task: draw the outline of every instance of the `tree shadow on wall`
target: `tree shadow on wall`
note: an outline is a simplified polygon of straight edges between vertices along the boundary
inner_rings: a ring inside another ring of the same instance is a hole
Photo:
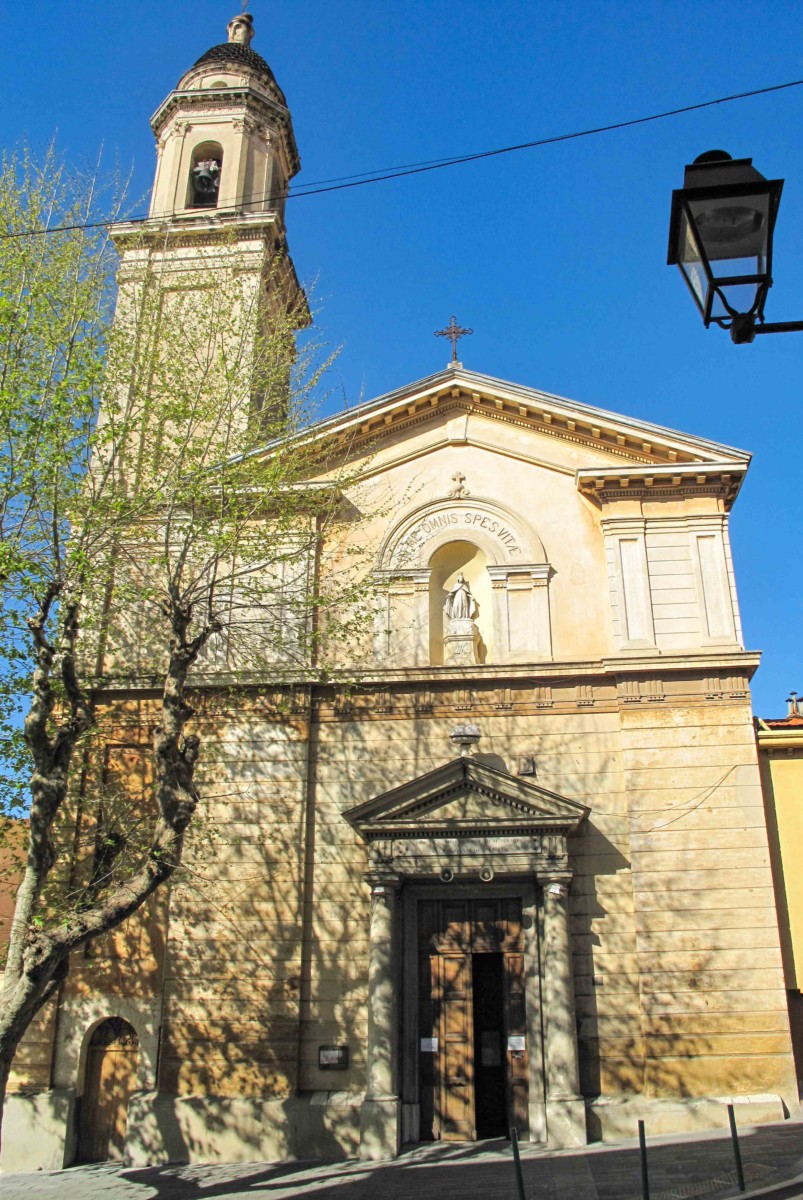
[[[726,1066],[739,1044],[738,1032],[722,1038],[721,1015],[705,1011],[706,998],[731,960],[721,958],[701,894],[681,893],[676,883],[658,887],[631,873],[631,839],[651,829],[649,820],[629,811],[620,762],[607,737],[595,739],[593,717],[578,713],[573,727],[528,703],[531,693],[516,682],[478,686],[453,681],[325,694],[312,713],[303,699],[242,689],[208,702],[198,717],[204,747],[201,818],[187,837],[181,875],[145,921],[138,917],[119,937],[146,936],[163,1000],[157,1097],[133,1098],[129,1141],[141,1161],[308,1157],[340,1160],[357,1152],[366,1062],[369,895],[366,847],[341,815],[345,810],[433,769],[456,755],[448,733],[455,723],[477,722],[484,735],[478,757],[499,769],[514,770],[519,757],[535,760],[538,784],[591,807],[591,817],[569,844],[574,877],[570,901],[582,1088],[586,1097],[684,1099],[746,1090]],[[132,947],[109,964],[99,954],[75,984],[113,996],[130,988]],[[317,1050],[329,1044],[349,1047],[349,1065],[345,1071],[321,1070]],[[632,1136],[636,1120],[624,1109],[622,1136]],[[589,1133],[600,1136],[599,1116],[590,1110]],[[265,1176],[278,1179],[298,1168],[287,1166]]]

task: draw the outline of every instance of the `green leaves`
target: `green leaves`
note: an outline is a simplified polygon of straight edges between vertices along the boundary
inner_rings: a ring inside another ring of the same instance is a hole
[[[218,695],[243,684],[274,688],[322,677],[329,648],[340,658],[366,628],[367,552],[352,536],[367,507],[342,498],[360,476],[348,467],[349,447],[325,441],[309,428],[330,359],[310,337],[297,347],[298,314],[286,310],[286,262],[273,250],[271,228],[223,219],[197,237],[187,224],[124,224],[111,228],[84,229],[103,205],[119,216],[120,188],[69,171],[52,150],[39,164],[24,150],[4,159],[0,183],[0,236],[0,258],[0,807],[31,813],[28,867],[20,890],[4,986],[6,996],[26,971],[23,947],[38,938],[50,948],[40,996],[63,972],[70,951],[125,921],[176,868],[185,832],[201,797],[194,776],[202,750],[197,683]],[[115,306],[113,280],[118,264],[120,287]]]

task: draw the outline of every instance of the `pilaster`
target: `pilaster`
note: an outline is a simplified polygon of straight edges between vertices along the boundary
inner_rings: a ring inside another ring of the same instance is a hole
[[[547,1135],[550,1146],[566,1147],[586,1144],[585,1106],[579,1090],[578,1052],[568,909],[568,885],[571,877],[569,872],[562,871],[539,875],[544,895],[544,987]]]
[[[371,912],[369,938],[367,1079],[367,1089],[360,1116],[360,1157],[367,1160],[381,1160],[395,1157],[400,1150],[401,1106],[396,1080],[398,1027],[396,975],[397,939],[396,903],[399,884],[398,877],[391,873],[367,875],[371,888]]]

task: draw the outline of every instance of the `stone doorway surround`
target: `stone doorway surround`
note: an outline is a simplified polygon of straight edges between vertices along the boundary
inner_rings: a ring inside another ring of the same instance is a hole
[[[521,895],[526,915],[525,953],[528,966],[527,1035],[530,1048],[529,1111],[530,1137],[557,1147],[586,1144],[585,1107],[580,1095],[568,907],[569,865],[567,839],[590,813],[586,806],[492,767],[465,755],[343,813],[368,846],[369,868],[365,877],[371,888],[368,999],[367,1089],[361,1112],[361,1157],[379,1160],[397,1155],[403,1139],[414,1138],[417,1126],[417,1085],[409,1051],[416,1043],[409,996],[416,983],[416,956],[410,954],[409,920],[402,916],[424,889],[458,889],[465,894]]]

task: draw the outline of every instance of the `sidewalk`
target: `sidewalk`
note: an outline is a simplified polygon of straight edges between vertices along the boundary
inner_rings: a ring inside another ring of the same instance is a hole
[[[390,1163],[368,1164],[352,1161],[330,1164],[304,1162],[182,1166],[130,1169],[117,1164],[86,1165],[55,1172],[0,1174],[0,1200],[195,1200],[220,1200],[245,1196],[260,1200],[286,1200],[304,1196],[325,1200],[517,1200],[510,1144],[497,1141],[481,1143],[444,1143],[416,1147]],[[521,1145],[526,1200],[642,1200],[637,1140],[613,1146],[593,1145],[582,1151],[547,1152],[544,1148]],[[678,1141],[667,1137],[648,1140],[651,1200],[721,1200],[738,1194],[730,1137],[719,1132],[693,1135]],[[780,1200],[803,1194],[803,1121],[798,1119],[776,1124],[743,1128],[740,1139],[748,1196]]]

